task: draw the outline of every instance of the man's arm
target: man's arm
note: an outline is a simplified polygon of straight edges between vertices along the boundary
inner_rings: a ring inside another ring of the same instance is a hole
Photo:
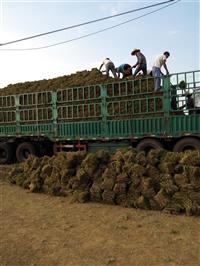
[[[134,64],[132,68],[134,68],[138,66],[141,66],[142,62],[142,56],[143,55],[139,54],[137,56],[137,61],[135,65]]]
[[[99,69],[99,71],[100,71],[102,67],[104,64],[105,63],[102,63]]]
[[[136,64],[131,67],[134,68],[141,65],[142,61],[142,57],[139,53],[137,56],[137,60]]]
[[[164,60],[163,67],[165,68],[167,76],[168,74],[169,76],[169,72],[166,64],[166,60]]]
[[[131,67],[134,68],[138,65],[140,64],[138,59],[136,63],[136,64]]]

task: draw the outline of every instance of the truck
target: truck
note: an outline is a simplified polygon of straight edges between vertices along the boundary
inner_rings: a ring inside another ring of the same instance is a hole
[[[78,151],[82,150],[91,152],[101,149],[107,149],[111,152],[119,148],[131,147],[147,152],[151,149],[165,149],[179,152],[191,149],[200,151],[200,70],[170,74],[161,77],[161,91],[154,92],[154,78],[150,76],[145,76],[132,79],[113,80],[113,82],[85,86],[67,87],[62,89],[48,90],[0,96],[0,163],[5,164],[13,162],[22,162],[30,155],[42,156],[55,154],[60,151]]]

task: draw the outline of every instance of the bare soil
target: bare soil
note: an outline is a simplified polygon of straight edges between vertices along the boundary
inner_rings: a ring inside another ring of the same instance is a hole
[[[36,266],[45,265],[50,266],[58,265],[89,266],[112,265],[116,266],[143,265],[147,266],[152,265],[181,265],[193,266],[200,265],[200,217],[187,217],[183,215],[176,216],[155,211],[145,211],[137,209],[130,209],[117,206],[88,203],[83,204],[75,203],[71,203],[71,198],[58,197],[54,197],[42,194],[30,193],[21,188],[7,183],[5,179],[9,167],[0,166],[0,209],[1,213],[0,232],[0,266]]]

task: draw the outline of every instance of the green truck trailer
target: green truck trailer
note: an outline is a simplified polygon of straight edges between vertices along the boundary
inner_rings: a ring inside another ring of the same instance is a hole
[[[47,154],[51,155],[63,150],[83,150],[94,151],[100,148],[105,148],[111,151],[121,147],[135,147],[140,150],[147,151],[152,148],[163,148],[179,152],[188,149],[200,149],[200,70],[162,76],[162,89],[158,92],[154,92],[154,79],[149,77],[121,80],[106,84],[101,84],[79,87],[73,87],[51,91],[42,91],[0,96],[0,163],[8,163],[14,160],[21,161],[27,158],[29,154],[42,155]]]

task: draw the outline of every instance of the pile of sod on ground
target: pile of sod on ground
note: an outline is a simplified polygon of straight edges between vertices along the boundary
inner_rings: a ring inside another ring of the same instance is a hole
[[[72,195],[74,201],[83,202],[89,201],[120,205],[122,206],[163,211],[171,213],[184,213],[187,215],[200,215],[200,151],[189,151],[181,153],[168,152],[164,150],[152,150],[147,154],[142,151],[137,151],[134,149],[120,149],[113,156],[106,151],[100,150],[95,153],[77,152],[60,153],[56,156],[39,158],[35,157],[30,157],[23,163],[14,166],[9,174],[8,179],[11,183],[19,185],[33,192],[42,192],[57,196],[65,196]]]

